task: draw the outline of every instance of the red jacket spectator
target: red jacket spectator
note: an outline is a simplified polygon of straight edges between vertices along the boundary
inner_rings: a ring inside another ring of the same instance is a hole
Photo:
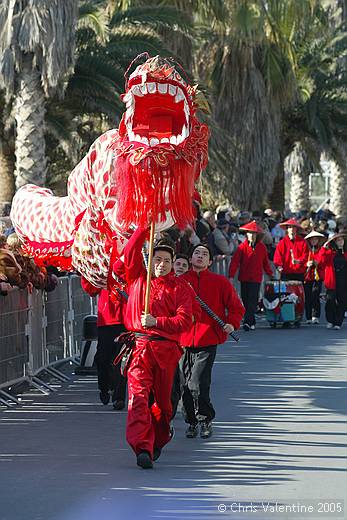
[[[239,274],[238,279],[242,282],[254,282],[261,283],[264,270],[270,277],[273,274],[272,269],[270,264],[266,247],[261,241],[257,242],[254,248],[250,245],[248,240],[245,240],[238,248],[232,258],[229,269],[229,277],[233,278],[239,268]]]
[[[274,256],[274,263],[276,266],[283,267],[283,274],[303,274],[305,273],[308,256],[308,246],[304,239],[298,235],[296,235],[293,241],[286,235],[277,245]],[[300,263],[293,263],[293,259],[299,262]]]
[[[240,323],[244,313],[244,308],[235,290],[228,280],[223,276],[213,273],[207,269],[198,273],[192,269],[180,277],[190,283],[196,293],[222,320],[231,324],[237,329],[240,327]],[[191,329],[181,335],[181,346],[203,347],[223,343],[227,340],[227,335],[217,323],[204,311],[202,311],[200,318],[196,321]]]
[[[124,323],[124,317],[126,306],[126,301],[124,297],[120,295],[110,297],[109,290],[97,288],[91,284],[85,279],[82,276],[81,281],[82,288],[92,296],[99,295],[98,302],[98,307],[97,326],[104,326]]]
[[[337,253],[335,250],[322,247],[319,253],[319,263],[320,267],[324,270],[324,282],[326,289],[331,290],[336,290],[336,278],[334,264],[334,259]],[[347,252],[344,252],[344,256],[347,261]]]

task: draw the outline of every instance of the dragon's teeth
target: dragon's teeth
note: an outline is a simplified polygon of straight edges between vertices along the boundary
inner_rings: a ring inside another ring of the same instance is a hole
[[[148,83],[147,84],[148,93],[152,94],[156,92],[156,83],[152,82]]]
[[[175,103],[177,103],[185,99],[184,95],[181,89],[178,86],[177,90],[177,93],[175,97]]]
[[[188,127],[187,127],[184,125],[182,129],[182,133],[181,134],[184,139],[188,137],[189,133],[188,131]]]
[[[159,83],[158,84],[158,92],[161,94],[166,94],[168,89],[168,85],[167,84]]]
[[[162,138],[160,141],[160,143],[169,143],[170,142],[168,138]]]
[[[177,87],[170,84],[169,85],[168,90],[170,95],[174,96],[176,95]]]
[[[150,145],[151,147],[156,145],[159,144],[159,139],[155,138],[151,138],[150,141]]]
[[[142,91],[141,90],[141,86],[139,85],[135,85],[132,89],[132,93],[137,96],[142,97],[143,95]]]
[[[177,137],[175,136],[171,136],[170,139],[170,143],[173,144],[177,144]]]

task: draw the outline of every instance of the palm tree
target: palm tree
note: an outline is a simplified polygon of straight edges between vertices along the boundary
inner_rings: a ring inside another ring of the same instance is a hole
[[[5,207],[9,206],[15,191],[13,171],[14,167],[14,144],[12,136],[13,129],[10,124],[11,119],[8,113],[10,109],[10,105],[5,103],[5,93],[0,91],[0,217]]]
[[[344,192],[339,187],[344,186],[345,178],[343,174],[345,167],[343,145],[347,139],[347,79],[345,61],[341,58],[346,55],[347,45],[347,34],[342,24],[336,24],[334,9],[322,13],[326,16],[318,23],[310,28],[310,34],[297,45],[298,78],[299,94],[295,104],[283,113],[283,123],[282,146],[284,156],[289,155],[298,141],[318,165],[322,151],[337,163],[331,181],[333,206],[339,208],[339,215],[343,206]],[[300,199],[301,193],[293,194],[293,198]],[[339,171],[342,178],[337,177]]]
[[[346,168],[347,160],[347,156],[346,143],[342,143],[338,148],[339,160],[338,162],[336,159],[331,162],[330,175],[330,208],[339,220],[340,219],[347,220],[347,166]]]
[[[301,210],[307,210],[310,208],[309,193],[309,175],[312,170],[312,164],[308,155],[301,143],[296,143],[294,150],[287,157],[285,163],[285,169],[291,174],[290,205],[290,210],[293,212],[298,212]]]
[[[200,61],[205,61],[205,76],[214,93],[214,117],[225,133],[229,135],[229,145],[225,151],[225,164],[224,169],[227,173],[224,180],[223,191],[235,207],[248,209],[259,208],[267,194],[271,189],[281,162],[281,119],[282,107],[291,103],[295,95],[295,76],[293,71],[291,38],[299,26],[301,20],[303,8],[293,9],[293,1],[228,1],[228,15],[224,27],[211,33],[207,44],[202,47]],[[215,170],[210,170],[210,182],[214,182]],[[308,2],[303,2],[306,9]]]
[[[61,85],[60,80],[71,70],[74,60],[75,37],[74,38],[77,15],[77,4],[75,0],[43,0],[39,2],[28,0],[10,0],[0,4],[0,78],[8,96],[14,95],[15,102],[14,109],[16,128],[15,148],[16,166],[15,176],[17,188],[28,182],[44,185],[46,176],[46,162],[44,133],[45,125],[45,98],[51,95]]]
[[[213,92],[215,118],[228,142],[224,149],[224,165],[222,173],[217,165],[210,169],[208,179],[216,193],[222,191],[236,207],[252,209],[260,206],[268,194],[271,206],[284,209],[284,159],[294,148],[296,141],[306,145],[314,140],[318,151],[332,143],[332,137],[342,138],[346,122],[343,91],[346,76],[338,62],[339,55],[343,55],[346,39],[341,28],[334,26],[335,34],[329,28],[329,20],[334,14],[328,9],[323,9],[319,0],[271,0],[267,1],[229,0],[226,4],[229,10],[225,25],[209,32],[208,43],[201,46],[200,60],[206,81]],[[312,50],[314,61],[308,56]]]

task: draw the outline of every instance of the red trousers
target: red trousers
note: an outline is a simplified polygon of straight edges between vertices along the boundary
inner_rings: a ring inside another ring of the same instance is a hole
[[[153,448],[162,448],[170,439],[170,420],[172,415],[171,394],[174,376],[181,353],[181,349],[173,341],[148,341],[149,340],[137,340],[132,359],[127,375],[128,381],[128,411],[126,431],[126,437],[129,444],[137,455],[140,451],[148,451],[153,458]],[[151,392],[155,403],[149,406],[149,398]]]

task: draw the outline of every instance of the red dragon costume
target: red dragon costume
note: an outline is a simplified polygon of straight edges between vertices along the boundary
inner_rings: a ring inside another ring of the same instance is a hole
[[[13,200],[11,218],[16,231],[24,245],[24,249],[40,263],[51,263],[63,269],[79,271],[88,282],[99,288],[110,288],[112,281],[109,267],[121,255],[129,235],[129,227],[133,224],[144,226],[155,220],[163,230],[174,222],[183,227],[193,220],[192,203],[195,182],[207,164],[208,130],[207,126],[199,122],[196,116],[198,91],[184,80],[170,60],[163,59],[158,56],[151,58],[146,53],[146,61],[138,66],[131,74],[127,70],[125,94],[121,97],[126,107],[118,129],[112,129],[101,135],[92,145],[88,153],[70,174],[68,181],[68,196],[56,198],[50,190],[29,184],[19,189]]]

